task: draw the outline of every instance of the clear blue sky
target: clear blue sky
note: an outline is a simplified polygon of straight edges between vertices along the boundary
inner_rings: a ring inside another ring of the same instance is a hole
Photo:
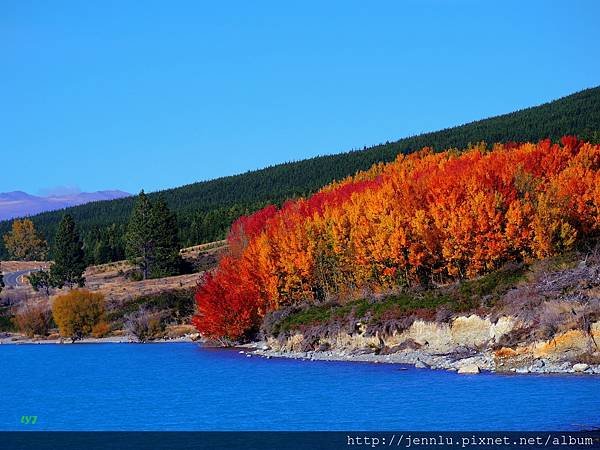
[[[236,1],[49,1],[3,0],[0,4],[0,148],[2,159],[0,191],[23,190],[33,193],[46,192],[60,186],[77,186],[83,190],[122,189],[131,192],[157,190],[325,153],[335,153],[515,110],[600,84],[600,1],[363,1]]]

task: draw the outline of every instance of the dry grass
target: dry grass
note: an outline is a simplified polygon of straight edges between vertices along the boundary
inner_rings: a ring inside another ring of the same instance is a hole
[[[191,258],[196,257],[202,253],[206,253],[210,251],[216,251],[225,248],[227,244],[227,240],[222,240],[190,247],[185,248],[180,251],[180,254],[185,258]]]
[[[103,293],[109,304],[116,306],[124,302],[140,296],[152,295],[168,291],[193,288],[199,283],[202,277],[202,272],[156,279],[133,281],[127,275],[134,271],[135,267],[127,261],[121,261],[98,266],[92,266],[87,269],[85,274],[86,280],[86,288],[92,291]],[[201,260],[204,270],[213,267],[217,260],[217,254],[223,247],[206,244],[182,250],[182,256],[193,264]]]
[[[85,273],[86,277],[106,275],[115,274],[115,275],[122,271],[123,272],[133,269],[135,267],[128,261],[125,260],[103,264],[101,265],[91,266],[87,268]]]
[[[46,261],[2,261],[0,263],[2,271],[7,273],[12,272],[24,270],[34,270],[47,269],[50,263]]]
[[[136,297],[157,294],[162,292],[195,287],[201,279],[202,274],[191,274],[164,278],[139,281],[133,281],[129,280],[124,276],[119,276],[110,279],[90,277],[86,283],[86,288],[91,291],[103,293],[108,302],[112,304],[117,304]]]

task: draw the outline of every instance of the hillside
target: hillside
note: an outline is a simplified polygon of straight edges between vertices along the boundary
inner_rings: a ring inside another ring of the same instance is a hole
[[[366,169],[377,161],[390,162],[398,153],[409,153],[426,146],[439,150],[455,147],[464,148],[470,143],[481,142],[535,141],[545,138],[556,140],[563,135],[573,134],[594,142],[600,138],[600,87],[596,87],[538,106],[440,131],[428,133],[378,145],[362,150],[286,163],[251,172],[188,185],[151,194],[151,196],[162,195],[178,215],[183,245],[188,246],[223,238],[232,221],[241,215],[254,211],[268,203],[279,203],[288,198],[306,195],[333,181]],[[100,263],[123,258],[122,235],[133,204],[132,197],[116,200],[92,203],[67,209],[81,227],[90,262]],[[51,238],[64,211],[42,213],[33,217],[34,224],[47,238]],[[0,222],[0,235],[8,231],[10,222]],[[8,256],[0,241],[0,258],[4,259]]]

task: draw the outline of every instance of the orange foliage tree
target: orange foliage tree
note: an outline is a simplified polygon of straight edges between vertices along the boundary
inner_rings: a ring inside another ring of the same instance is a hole
[[[392,163],[375,165],[372,169],[328,186],[309,198],[286,202],[279,210],[270,206],[233,224],[229,236],[230,253],[222,259],[215,273],[207,276],[196,295],[198,310],[194,323],[205,336],[241,339],[256,330],[264,313],[291,304],[322,301],[332,297],[349,297],[364,289],[384,291],[397,286],[449,281],[473,277],[498,268],[507,262],[546,257],[571,248],[580,238],[597,234],[600,227],[600,147],[565,136],[558,145],[545,140],[538,143],[478,145],[461,152],[456,149],[434,154],[429,148],[407,156],[401,155]]]

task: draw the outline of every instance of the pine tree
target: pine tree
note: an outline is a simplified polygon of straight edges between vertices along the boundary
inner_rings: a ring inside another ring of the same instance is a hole
[[[74,285],[82,287],[85,283],[85,279],[83,276],[86,266],[82,242],[75,223],[72,217],[67,214],[63,218],[59,225],[54,242],[53,257],[54,255],[54,263],[51,268],[51,276],[53,284],[57,287],[61,288],[66,285],[70,288]]]
[[[152,215],[152,204],[143,189],[136,200],[129,222],[125,238],[126,248],[126,255],[130,262],[139,266],[142,272],[143,279],[147,279],[150,273],[150,269],[153,263],[156,243],[154,240],[154,235]]]
[[[178,229],[176,216],[169,209],[165,202],[160,198],[153,203],[142,190],[136,201],[129,223],[125,239],[126,243],[126,254],[128,259],[140,268],[144,280],[153,277],[161,277],[178,274],[180,266]]]
[[[164,199],[158,198],[152,206],[152,217],[154,225],[154,233],[156,245],[155,250],[155,263],[151,271],[150,276],[154,278],[174,275],[179,273],[181,265],[181,260],[179,252],[180,248],[180,244],[178,236],[178,227],[176,215],[170,211]]]

